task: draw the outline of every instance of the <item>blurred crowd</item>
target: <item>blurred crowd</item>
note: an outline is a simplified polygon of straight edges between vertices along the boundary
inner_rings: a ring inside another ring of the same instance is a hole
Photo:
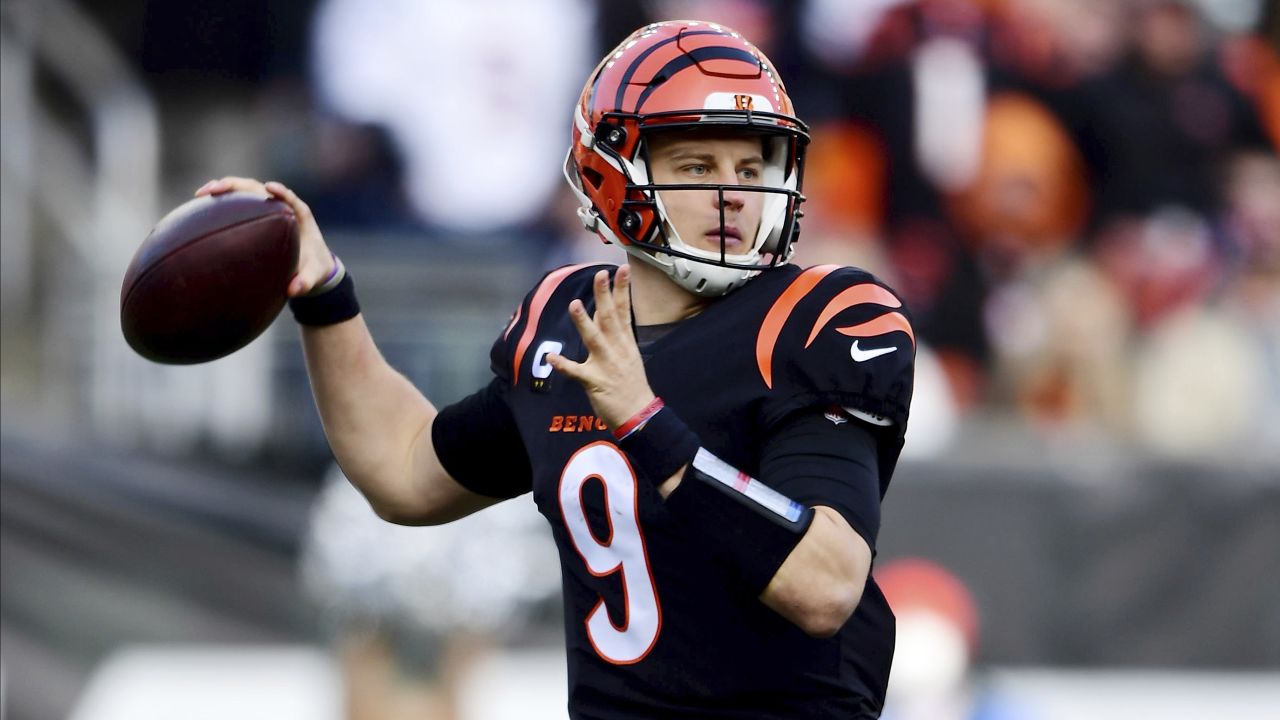
[[[357,0],[321,0],[312,11],[303,72],[265,85],[258,108],[266,169],[296,185],[329,227],[415,229],[440,238],[540,248],[547,265],[619,257],[577,227],[560,175],[570,108],[595,57],[635,27],[654,18],[695,17],[723,22],[751,36],[776,63],[813,135],[805,186],[808,201],[798,263],[854,263],[878,273],[907,297],[921,339],[918,421],[907,451],[926,456],[953,441],[973,412],[1014,420],[1052,438],[1115,440],[1175,458],[1232,454],[1280,443],[1280,62],[1275,5],[1243,0],[1007,0],[654,0],[622,3],[563,0],[422,3],[387,0],[374,12]]]
[[[883,7],[860,43],[830,29],[847,23],[855,3],[810,3],[799,27],[814,29],[807,50],[830,107],[815,115],[815,146],[833,135],[848,153],[815,152],[808,234],[816,250],[876,268],[908,297],[920,332],[939,361],[960,414],[982,407],[1004,410],[1050,434],[1121,436],[1163,453],[1190,454],[1247,446],[1274,431],[1280,385],[1280,169],[1274,150],[1280,138],[1280,89],[1275,47],[1208,11],[1227,5],[1163,0],[1100,2],[926,0]]]
[[[222,172],[276,177],[292,185],[315,208],[323,227],[401,236],[406,241],[533,251],[545,266],[622,257],[580,229],[561,175],[572,105],[595,58],[645,21],[682,16],[722,22],[752,38],[775,61],[813,135],[804,188],[808,201],[797,263],[842,262],[870,268],[906,296],[921,340],[917,397],[908,455],[930,456],[960,441],[974,415],[1030,428],[1045,439],[1113,443],[1175,458],[1254,456],[1280,443],[1280,12],[1261,0],[660,0],[319,1],[258,13],[246,0],[231,0],[221,21],[152,3],[127,23],[139,28],[143,67],[187,141],[167,144],[167,175],[185,189]],[[250,127],[251,142],[227,142]],[[210,93],[211,79],[232,90]]]

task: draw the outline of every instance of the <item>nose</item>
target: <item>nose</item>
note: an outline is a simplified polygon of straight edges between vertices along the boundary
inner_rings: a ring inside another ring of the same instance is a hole
[[[714,200],[715,209],[719,210],[723,209],[727,211],[741,211],[744,205],[744,199],[741,192],[732,191],[726,188],[721,194],[718,194]]]
[[[720,190],[712,193],[712,201],[716,210],[735,211],[741,211],[745,203],[745,192],[735,188],[740,184],[736,173],[729,173],[727,177],[721,177],[716,181],[722,186]]]

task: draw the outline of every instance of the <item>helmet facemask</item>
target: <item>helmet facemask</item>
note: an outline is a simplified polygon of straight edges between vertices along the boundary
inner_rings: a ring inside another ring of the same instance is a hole
[[[800,191],[806,135],[793,118],[768,114],[698,110],[695,118],[687,112],[632,117],[619,113],[606,115],[611,128],[621,128],[624,139],[628,127],[640,132],[631,160],[619,152],[617,136],[588,139],[591,149],[626,179],[625,194],[614,223],[601,222],[600,210],[584,191],[581,176],[591,177],[592,171],[574,167],[572,151],[566,162],[565,174],[583,205],[578,212],[588,229],[599,232],[606,241],[620,244],[629,254],[659,268],[686,290],[701,296],[718,296],[728,293],[762,271],[785,264],[793,254],[803,196]],[[740,134],[762,139],[764,161],[760,185],[701,183],[652,183],[649,158],[649,143],[655,132],[705,131],[711,136]],[[670,218],[661,194],[677,192],[717,192],[720,211],[720,252],[694,246],[681,237]],[[758,226],[753,237],[743,239],[746,248],[734,254],[726,251],[725,219],[725,192],[764,194]],[[579,129],[587,129],[579,114]]]

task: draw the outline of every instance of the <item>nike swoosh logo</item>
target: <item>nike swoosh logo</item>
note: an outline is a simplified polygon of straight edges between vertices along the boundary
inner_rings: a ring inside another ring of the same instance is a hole
[[[859,348],[857,339],[851,344],[850,354],[853,360],[860,363],[896,351],[898,348],[894,346],[883,348],[863,350]]]

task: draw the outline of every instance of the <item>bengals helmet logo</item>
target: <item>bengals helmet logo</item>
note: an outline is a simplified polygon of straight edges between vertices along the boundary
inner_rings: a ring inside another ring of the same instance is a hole
[[[748,111],[753,111],[753,97],[749,94],[735,94],[734,97],[735,107],[737,110]]]

